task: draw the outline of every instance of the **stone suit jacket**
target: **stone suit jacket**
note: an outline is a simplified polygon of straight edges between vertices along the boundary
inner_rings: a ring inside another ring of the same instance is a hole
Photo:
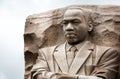
[[[116,76],[118,72],[118,53],[113,48],[109,47],[95,45],[92,43],[88,41],[86,41],[82,47],[81,47],[79,51],[76,55],[70,67],[69,68],[67,62],[66,57],[65,44],[63,44],[56,46],[44,48],[39,50],[39,55],[35,65],[34,65],[32,70],[31,77],[34,79],[35,76],[39,74],[41,74],[41,78],[43,76],[49,78],[49,79],[53,79],[57,77],[57,76],[61,74],[59,73],[64,74],[78,75],[95,76],[100,77],[104,79],[115,79]],[[92,62],[88,61],[92,58]]]

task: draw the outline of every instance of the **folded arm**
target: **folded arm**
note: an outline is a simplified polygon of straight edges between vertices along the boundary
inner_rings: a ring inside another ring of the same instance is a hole
[[[50,69],[49,69],[47,61],[45,56],[43,52],[41,51],[40,50],[39,55],[35,65],[33,67],[31,75],[32,79],[114,79],[116,75],[118,67],[118,53],[114,50],[108,50],[102,57],[98,65],[98,66],[95,67],[95,69],[91,75],[92,76],[78,75],[74,75],[66,74],[62,73],[50,72]]]
[[[100,77],[104,79],[115,79],[116,76],[118,72],[119,59],[119,55],[118,55],[117,51],[111,48],[112,49],[107,50],[102,56],[99,61],[97,66],[95,68],[92,74],[94,76]]]

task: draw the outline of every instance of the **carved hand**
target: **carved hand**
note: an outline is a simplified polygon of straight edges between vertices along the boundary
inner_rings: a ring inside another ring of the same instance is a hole
[[[60,77],[59,75],[57,79],[77,79],[77,76],[69,75],[60,75]]]

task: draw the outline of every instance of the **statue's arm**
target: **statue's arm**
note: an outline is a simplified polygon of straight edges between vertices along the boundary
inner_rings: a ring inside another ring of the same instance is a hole
[[[77,76],[76,75],[72,75],[72,76],[67,74],[61,73],[51,72],[48,65],[45,54],[44,53],[42,50],[39,50],[39,53],[37,54],[39,54],[37,59],[36,62],[36,63],[33,67],[31,71],[31,79],[73,79],[77,79]],[[49,53],[49,52],[48,51],[48,53]],[[64,77],[65,78],[63,78],[63,77]]]
[[[110,49],[104,52],[104,53],[99,60],[98,63],[95,68],[92,74],[88,76],[84,75],[78,75],[78,77],[76,78],[81,79],[116,79],[117,73],[118,75],[119,63],[119,55],[117,51],[115,49],[111,48]]]
[[[103,54],[100,59],[97,66],[96,65],[95,69],[92,74],[93,75],[98,77],[102,77],[104,79],[115,79],[116,76],[118,72],[119,62],[119,57],[118,52],[114,49],[110,48],[112,49],[110,49]]]
[[[118,60],[118,54],[115,50],[111,50],[111,49],[106,52],[105,53],[101,58],[98,66],[96,66],[94,71],[93,71],[92,75],[88,76],[82,75],[72,75],[61,73],[50,72],[49,68],[47,64],[47,61],[43,52],[41,51],[40,50],[39,55],[35,65],[33,66],[32,73],[31,75],[32,79],[115,79],[116,74],[117,74],[119,60],[118,62],[119,58]]]
[[[49,78],[53,76],[52,75],[56,74],[54,73],[49,71],[48,63],[47,62],[46,57],[43,51],[40,49],[38,53],[38,57],[36,61],[36,63],[33,67],[31,71],[31,78],[34,79],[51,79]],[[48,53],[49,53],[49,52],[48,51]]]
[[[31,79],[37,79],[37,76],[40,75],[44,74],[44,71],[45,73],[48,69],[48,68],[47,64],[46,59],[42,51],[40,49],[38,53],[38,58],[37,58],[35,66],[34,64],[33,67],[31,71]]]

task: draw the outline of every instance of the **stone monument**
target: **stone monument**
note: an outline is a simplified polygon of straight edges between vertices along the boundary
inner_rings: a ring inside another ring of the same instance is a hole
[[[24,41],[25,47],[24,46],[25,64],[25,79],[31,79],[30,77],[30,73],[33,66],[34,65],[38,55],[38,49],[46,47],[54,46],[54,45],[62,43],[66,40],[65,39],[63,35],[63,32],[61,23],[63,18],[63,14],[66,9],[70,7],[80,7],[84,9],[90,10],[92,12],[91,17],[92,24],[94,28],[94,29],[91,35],[92,35],[92,40],[90,41],[98,45],[104,46],[108,46],[113,47],[118,50],[119,53],[120,49],[120,13],[120,6],[110,5],[71,5],[73,6],[68,6],[66,7],[53,10],[43,13],[38,14],[34,14],[27,17],[25,25]],[[119,79],[120,78],[119,74],[117,79]],[[120,74],[120,69],[119,72]]]

